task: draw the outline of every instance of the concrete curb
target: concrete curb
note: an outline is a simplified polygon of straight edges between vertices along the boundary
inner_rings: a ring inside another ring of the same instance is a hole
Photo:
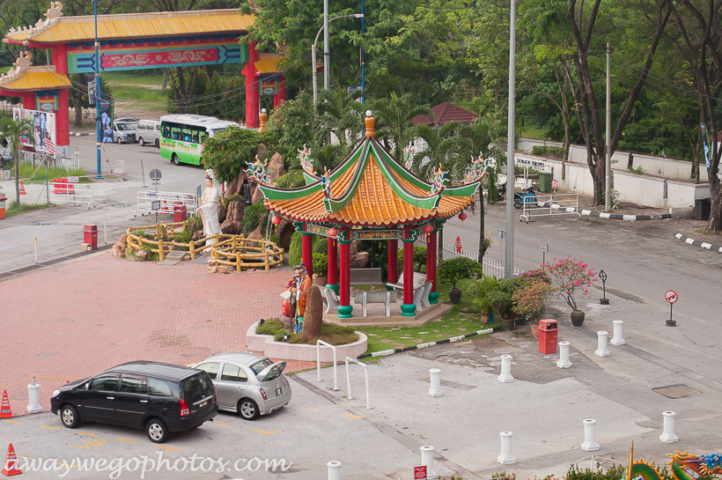
[[[481,330],[471,333],[434,342],[431,342],[402,348],[392,349],[371,353],[366,353],[357,357],[357,359],[372,358],[379,357],[421,349],[445,343],[453,343],[467,339],[476,336],[488,333],[492,333],[494,329],[490,327],[489,329]]]
[[[540,204],[540,206],[559,210],[563,210],[568,213],[578,213],[583,216],[593,216],[605,219],[629,221],[656,220],[668,219],[672,218],[672,214],[650,215],[634,215],[612,214],[584,209],[580,210],[574,207],[563,207],[557,204],[551,204],[547,203]]]
[[[674,236],[678,239],[684,242],[684,243],[700,247],[707,250],[714,251],[718,253],[722,253],[722,247],[720,246],[710,244],[705,242],[701,242],[685,236],[680,233],[678,233]]]

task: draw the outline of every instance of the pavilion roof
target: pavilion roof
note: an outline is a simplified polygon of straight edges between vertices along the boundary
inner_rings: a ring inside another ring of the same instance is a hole
[[[367,136],[343,162],[329,174],[331,193],[327,197],[321,178],[309,176],[305,177],[312,183],[300,188],[285,190],[269,186],[260,185],[267,209],[299,221],[355,226],[392,226],[425,222],[430,220],[450,218],[471,205],[473,201],[472,196],[478,188],[478,182],[456,187],[445,187],[436,193],[431,193],[432,185],[412,174],[396,161],[377,141],[373,132],[373,119],[367,118]]]
[[[14,63],[15,67],[10,69],[7,73],[0,76],[0,89],[10,91],[31,91],[46,90],[62,88],[70,88],[72,85],[66,76],[58,74],[54,66],[31,66],[32,58],[32,54],[28,52],[23,52],[18,60]]]
[[[479,116],[454,104],[446,102],[447,103],[442,103],[431,108],[431,118],[427,115],[419,115],[414,117],[412,121],[414,125],[424,124],[430,126],[435,124],[442,125],[453,121],[457,121],[468,124],[472,122],[479,117]]]
[[[127,14],[98,15],[98,39],[104,40],[175,36],[248,32],[253,20],[253,15],[241,15],[237,9],[221,9],[175,12],[162,12]],[[45,20],[39,20],[34,27],[11,28],[5,37],[4,42],[19,44],[27,42],[37,44],[46,44],[89,41],[95,41],[94,15],[63,17],[61,2],[53,2],[54,6],[47,11]]]
[[[260,57],[258,61],[254,63],[258,75],[267,75],[281,72],[278,66],[279,61],[283,58],[282,55],[274,54],[263,53],[258,56]]]

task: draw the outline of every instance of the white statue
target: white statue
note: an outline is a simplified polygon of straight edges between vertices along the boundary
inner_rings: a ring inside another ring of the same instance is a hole
[[[203,222],[203,232],[204,236],[209,236],[221,233],[218,214],[219,206],[219,195],[214,172],[211,168],[206,171],[206,187],[199,201],[200,205],[200,212]],[[215,239],[209,239],[206,243],[207,246],[215,243]]]

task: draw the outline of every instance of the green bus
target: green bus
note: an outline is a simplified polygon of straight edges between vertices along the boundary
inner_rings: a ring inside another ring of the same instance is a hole
[[[177,165],[184,163],[195,165],[200,165],[204,142],[207,137],[212,137],[231,126],[240,127],[237,123],[222,120],[212,117],[200,115],[166,115],[161,117],[160,134],[160,149],[161,157],[169,160]]]

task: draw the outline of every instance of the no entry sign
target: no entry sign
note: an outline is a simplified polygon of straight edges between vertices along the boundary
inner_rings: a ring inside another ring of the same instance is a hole
[[[678,296],[677,293],[672,290],[668,290],[665,294],[665,299],[668,303],[673,304],[678,300]]]
[[[556,190],[558,187],[558,181],[555,179],[553,179],[551,185],[553,190]]]
[[[427,478],[427,467],[425,466],[416,466],[418,467],[414,467],[414,479],[417,480],[421,479],[422,480],[426,480]]]

